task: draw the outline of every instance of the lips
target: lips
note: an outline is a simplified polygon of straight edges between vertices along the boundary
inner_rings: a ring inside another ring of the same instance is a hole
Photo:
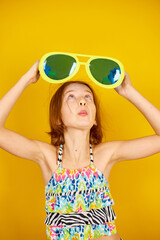
[[[82,115],[87,115],[88,114],[86,110],[82,110],[77,114]]]

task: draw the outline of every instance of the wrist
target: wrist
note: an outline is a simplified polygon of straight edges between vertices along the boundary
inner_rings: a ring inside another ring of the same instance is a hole
[[[24,75],[20,78],[21,83],[22,81],[26,88],[27,87],[31,84],[30,78],[29,80],[28,77]]]
[[[126,86],[123,96],[124,97],[129,100],[132,95],[132,93],[133,93],[135,89],[132,85],[127,85],[129,86]]]

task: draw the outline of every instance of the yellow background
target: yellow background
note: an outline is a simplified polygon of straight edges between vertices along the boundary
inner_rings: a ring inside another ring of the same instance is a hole
[[[156,0],[140,1],[117,1],[85,0],[77,1],[73,0],[49,1],[17,0],[15,1],[1,1],[0,10],[1,36],[0,40],[1,52],[0,64],[1,68],[0,87],[0,99],[4,96],[30,67],[47,52],[57,51],[114,57],[123,63],[125,70],[129,75],[133,86],[146,98],[160,110],[160,74],[159,70],[160,62],[160,14],[160,2]],[[160,240],[160,201],[159,185],[160,181],[160,153],[146,158],[129,161],[122,161],[116,164],[112,169],[109,180],[111,193],[115,202],[114,209],[117,215],[116,224],[119,235],[125,240]],[[0,238],[4,240],[29,240],[46,240],[45,225],[45,204],[44,185],[40,168],[34,162],[19,158],[1,149],[0,151]],[[44,141],[50,143],[50,138],[45,132],[49,131],[48,116],[48,107],[50,97],[58,86],[49,83],[40,78],[38,82],[27,87],[16,103],[6,122],[6,127],[29,138]],[[103,89],[94,85],[96,91],[100,98],[103,115],[102,122],[106,130],[103,141],[132,139],[154,134],[155,132],[140,111],[132,104],[120,95],[113,89]],[[91,84],[83,65],[73,79],[79,78]]]

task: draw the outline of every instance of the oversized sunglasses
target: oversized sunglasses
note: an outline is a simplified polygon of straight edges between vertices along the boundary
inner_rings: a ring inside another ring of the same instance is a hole
[[[113,58],[100,56],[87,55],[71,53],[57,52],[51,52],[42,56],[39,63],[39,71],[42,78],[47,81],[51,83],[62,83],[71,79],[79,70],[80,64],[85,65],[86,71],[89,77],[93,82],[101,87],[108,88],[114,88],[119,86],[122,82],[124,78],[125,74],[124,68],[122,63],[118,60]],[[76,56],[90,57],[87,62],[80,62]]]

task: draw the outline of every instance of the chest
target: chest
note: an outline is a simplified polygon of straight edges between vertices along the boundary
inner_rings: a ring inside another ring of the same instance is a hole
[[[40,165],[42,175],[45,187],[47,185],[53,174],[57,171],[58,167],[57,160],[57,156],[56,152],[52,151],[47,154],[46,155],[45,161],[43,161]],[[93,150],[93,161],[94,165],[104,176],[107,181],[109,181],[109,177],[112,167],[110,160],[111,155],[109,151],[108,152],[108,153],[103,154],[102,151],[100,152],[96,149],[97,150]],[[81,169],[90,165],[91,162],[89,158],[87,161],[83,162],[78,166],[77,165],[76,169]],[[62,163],[62,167],[68,169],[74,169],[74,167],[69,163],[67,163],[63,158]]]

